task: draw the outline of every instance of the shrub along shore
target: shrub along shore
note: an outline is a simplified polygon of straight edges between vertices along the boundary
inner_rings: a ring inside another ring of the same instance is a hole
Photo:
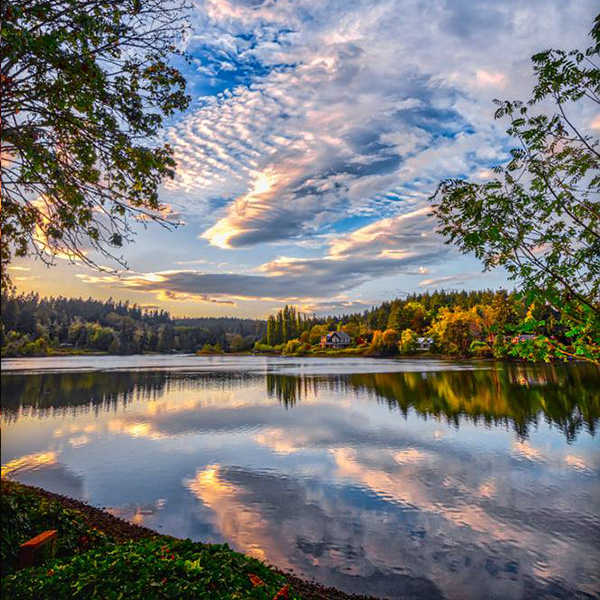
[[[42,598],[64,599],[123,598],[129,600],[227,598],[331,600],[357,600],[366,597],[352,595],[303,580],[230,549],[228,545],[207,544],[174,538],[128,522],[80,501],[2,478],[1,493],[2,540],[1,545],[2,573],[1,592],[3,598],[36,600]],[[19,545],[49,529],[58,530],[56,556],[35,567],[16,570]]]

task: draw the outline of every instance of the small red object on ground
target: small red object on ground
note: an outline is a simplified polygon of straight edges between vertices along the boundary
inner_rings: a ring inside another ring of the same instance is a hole
[[[264,581],[261,578],[254,574],[249,574],[249,578],[251,582],[254,587],[257,587],[265,585]]]
[[[287,600],[289,597],[289,585],[286,584],[280,589],[274,597],[273,600]]]
[[[48,530],[38,535],[24,543],[20,546],[19,552],[18,569],[34,566],[35,562],[35,553],[41,548],[49,544],[51,544],[53,548],[58,535],[58,530]]]

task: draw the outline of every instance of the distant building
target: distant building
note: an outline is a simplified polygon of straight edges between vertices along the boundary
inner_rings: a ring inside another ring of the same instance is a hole
[[[324,337],[322,335],[320,344],[321,348],[325,348],[340,349],[347,348],[351,345],[352,341],[351,337],[346,333],[342,331],[335,331],[327,333]]]
[[[538,335],[532,334],[521,334],[514,336],[511,340],[513,344],[520,343],[518,342],[532,341],[536,339]]]
[[[433,338],[429,337],[417,337],[416,341],[417,343],[417,351],[429,351],[431,348],[434,342]]]

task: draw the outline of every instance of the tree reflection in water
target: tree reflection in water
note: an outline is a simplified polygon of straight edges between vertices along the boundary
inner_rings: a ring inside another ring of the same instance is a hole
[[[541,419],[557,427],[571,443],[582,429],[595,436],[600,412],[600,392],[598,388],[598,369],[590,365],[534,365],[506,364],[487,369],[473,370],[395,373],[372,373],[327,377],[292,376],[267,374],[267,388],[269,395],[275,397],[287,408],[293,408],[307,393],[316,394],[328,391],[364,394],[379,402],[386,402],[392,411],[399,411],[406,417],[411,410],[426,418],[432,416],[442,418],[458,427],[463,420],[476,423],[510,425],[521,439],[527,439],[531,426],[536,427]]]
[[[598,368],[584,364],[550,365],[494,364],[487,368],[472,370],[451,370],[422,372],[372,373],[324,376],[238,373],[231,372],[190,374],[165,371],[102,371],[22,374],[4,374],[1,381],[2,405],[5,421],[10,422],[18,418],[22,411],[30,413],[54,413],[91,410],[97,411],[114,409],[136,400],[152,401],[161,397],[165,392],[218,387],[243,390],[246,385],[266,379],[267,396],[275,398],[287,409],[292,408],[305,397],[329,392],[352,395],[359,394],[387,404],[391,411],[398,411],[406,418],[410,411],[424,418],[441,418],[457,427],[463,422],[511,426],[521,439],[527,439],[531,427],[536,427],[542,419],[559,429],[571,443],[583,429],[595,436],[600,414],[600,392],[598,388]]]

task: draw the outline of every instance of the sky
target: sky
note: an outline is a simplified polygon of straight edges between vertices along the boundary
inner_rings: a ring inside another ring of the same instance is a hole
[[[479,261],[444,243],[429,212],[430,198],[440,180],[452,176],[481,182],[492,177],[491,168],[506,161],[510,144],[505,134],[506,124],[493,120],[493,99],[528,99],[534,83],[530,55],[551,47],[566,49],[586,48],[597,4],[587,0],[397,0],[339,1],[315,0],[207,0],[194,2],[187,48],[193,62],[182,67],[192,99],[190,108],[167,125],[163,138],[173,147],[178,165],[176,178],[164,184],[161,196],[183,225],[171,231],[154,224],[137,228],[136,240],[123,251],[129,268],[106,274],[58,259],[51,269],[31,259],[14,260],[11,275],[19,291],[119,299],[164,308],[176,316],[237,316],[264,317],[288,303],[318,314],[352,313],[408,293],[424,291],[512,287],[503,271],[483,272]],[[583,129],[600,129],[600,116],[584,108],[576,114]]]

